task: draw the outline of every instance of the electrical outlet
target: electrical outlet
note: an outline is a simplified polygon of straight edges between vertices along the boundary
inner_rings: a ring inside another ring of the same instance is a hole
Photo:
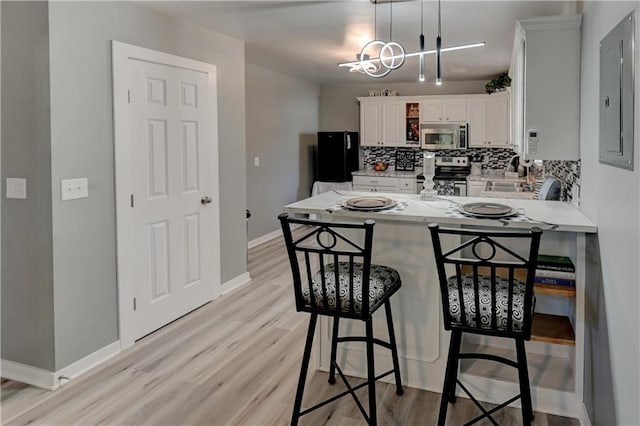
[[[260,165],[260,157],[256,156],[255,158],[254,156],[254,167],[259,167]]]
[[[11,199],[26,199],[27,197],[26,178],[6,178],[6,198]]]
[[[89,197],[88,196],[88,178],[77,178],[75,179],[67,179],[61,180],[61,197],[62,201]]]

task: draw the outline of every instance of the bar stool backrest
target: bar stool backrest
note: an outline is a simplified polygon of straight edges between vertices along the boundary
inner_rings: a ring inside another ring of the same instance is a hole
[[[315,313],[322,315],[334,316],[339,313],[341,317],[364,319],[369,315],[369,284],[373,239],[373,229],[375,224],[374,220],[367,220],[363,223],[347,223],[329,222],[289,217],[287,213],[277,216],[280,221],[292,271],[295,298],[297,310]],[[334,266],[341,264],[348,272],[348,283],[344,286],[344,276],[337,292],[335,287],[340,281],[340,268]],[[291,224],[303,225],[302,235],[293,237]],[[356,310],[354,300],[361,300],[361,309]],[[335,307],[343,307],[338,313]],[[360,269],[362,274],[355,274]]]
[[[534,228],[529,231],[494,231],[490,230],[441,228],[436,224],[429,224],[433,245],[441,293],[444,316],[444,327],[448,330],[454,328],[469,332],[510,337],[523,337],[530,340],[533,309],[533,288],[540,241],[542,231],[538,228]],[[475,303],[475,320],[457,321],[451,315],[449,292],[451,283],[455,284],[460,313],[464,316],[470,307],[464,304]],[[503,286],[506,282],[508,303],[507,304],[506,327],[498,327],[498,311],[496,294],[498,277]],[[522,307],[522,329],[514,329],[513,306],[515,285],[516,281],[524,284],[524,299]],[[481,324],[481,305],[486,304],[489,298],[490,308],[482,311],[488,318],[489,324]],[[474,300],[465,300],[463,289],[465,285],[473,289]],[[482,301],[480,287],[488,282],[490,283],[490,298],[485,294]]]

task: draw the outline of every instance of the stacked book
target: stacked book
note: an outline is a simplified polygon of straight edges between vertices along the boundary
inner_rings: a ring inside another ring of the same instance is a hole
[[[569,257],[540,254],[538,257],[538,262],[536,271],[535,282],[538,283],[559,285],[568,286],[575,286],[575,281],[576,277],[575,272],[575,266]]]

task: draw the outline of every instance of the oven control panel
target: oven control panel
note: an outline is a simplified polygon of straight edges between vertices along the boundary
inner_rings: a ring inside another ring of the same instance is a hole
[[[441,157],[436,157],[435,165],[440,166],[448,166],[467,167],[469,164],[469,158],[465,156],[456,157],[450,156],[443,156]]]

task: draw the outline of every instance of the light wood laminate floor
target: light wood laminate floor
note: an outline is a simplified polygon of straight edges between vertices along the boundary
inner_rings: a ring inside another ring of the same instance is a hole
[[[52,392],[41,390],[8,380],[2,380],[1,411],[2,424],[13,425],[37,424],[50,425],[284,425],[289,423],[309,315],[295,312],[288,262],[281,237],[249,250],[249,269],[252,279],[251,283],[210,303],[138,341],[133,348],[125,351],[101,366]],[[432,425],[436,422],[440,394],[409,388],[400,396],[396,396],[393,384],[377,383],[379,424],[388,425]],[[364,421],[351,398],[346,397],[301,418],[301,425],[364,425]],[[339,381],[335,386],[327,385],[327,373],[310,371],[305,396],[306,405],[343,389]],[[470,400],[459,398],[457,403],[449,407],[448,425],[459,425],[478,414]],[[536,413],[534,425],[578,425],[578,420]],[[500,425],[519,425],[520,409],[508,408],[495,416]],[[363,403],[367,401],[365,389],[359,391]]]

